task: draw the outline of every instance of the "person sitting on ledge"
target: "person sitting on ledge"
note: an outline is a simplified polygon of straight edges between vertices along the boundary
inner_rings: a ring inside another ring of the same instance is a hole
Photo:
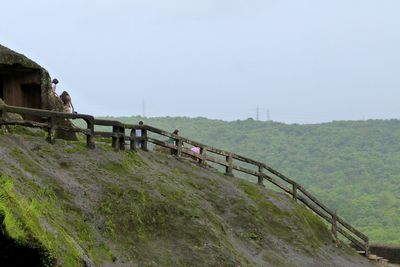
[[[70,95],[66,91],[62,91],[64,92],[60,95],[60,99],[62,100],[64,107],[64,112],[69,113],[77,113],[74,110],[74,109]]]
[[[52,90],[55,96],[59,96],[58,95],[56,91],[56,87],[59,82],[58,79],[54,78],[52,81],[51,88],[52,86]]]

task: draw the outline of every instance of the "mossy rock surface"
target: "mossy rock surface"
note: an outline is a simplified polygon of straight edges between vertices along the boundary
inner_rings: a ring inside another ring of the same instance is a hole
[[[154,152],[114,152],[108,143],[98,143],[95,150],[86,150],[83,142],[70,142],[58,140],[54,146],[46,143],[42,135],[21,133],[0,133],[0,213],[3,217],[3,233],[9,239],[29,247],[39,248],[48,264],[56,266],[368,266],[367,262],[346,246],[334,247],[328,228],[318,217],[285,195],[234,177],[228,177],[209,169],[202,168],[185,160],[178,160],[172,156]]]
[[[36,63],[25,56],[10,49],[4,46],[0,45],[0,65],[11,65],[9,66],[15,65],[13,66],[18,65],[25,68],[34,69],[41,69],[41,66]]]

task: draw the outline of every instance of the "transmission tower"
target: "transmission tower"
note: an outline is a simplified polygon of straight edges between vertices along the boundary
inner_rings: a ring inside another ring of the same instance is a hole
[[[256,110],[256,119],[258,122],[259,118],[259,108],[257,105]]]

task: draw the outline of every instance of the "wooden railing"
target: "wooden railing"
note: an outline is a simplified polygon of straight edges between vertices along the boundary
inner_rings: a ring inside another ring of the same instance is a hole
[[[147,125],[139,125],[127,124],[117,121],[96,119],[92,116],[80,114],[72,114],[4,105],[0,105],[0,125],[21,125],[29,127],[40,127],[48,132],[47,140],[53,144],[55,140],[55,131],[59,129],[67,131],[83,133],[86,137],[87,148],[91,149],[95,148],[95,137],[112,138],[112,146],[116,151],[125,149],[128,144],[130,150],[135,150],[139,148],[147,151],[148,142],[168,149],[174,155],[178,157],[188,156],[196,160],[201,166],[205,166],[210,162],[223,166],[225,170],[225,174],[233,176],[233,170],[256,177],[259,185],[263,185],[264,181],[268,181],[293,197],[294,201],[299,201],[305,205],[331,225],[331,231],[337,242],[338,233],[346,238],[358,249],[364,251],[367,257],[369,253],[369,242],[368,237],[353,227],[348,223],[334,211],[329,208],[308,191],[301,185],[266,164],[257,161],[237,154],[209,146],[169,132]],[[8,119],[7,113],[16,113],[22,115],[32,115],[41,118],[43,122],[12,120]],[[74,126],[69,126],[64,122],[70,119],[83,119],[86,123],[85,129]],[[105,126],[112,127],[112,131],[95,131],[95,126]],[[200,153],[196,153],[190,150],[187,145],[199,148]],[[136,130],[139,130],[141,136],[136,136]],[[166,137],[173,142],[165,141]],[[127,130],[130,134],[125,134]]]

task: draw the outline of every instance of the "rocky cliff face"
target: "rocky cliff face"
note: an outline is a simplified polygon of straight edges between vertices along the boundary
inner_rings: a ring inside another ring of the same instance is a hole
[[[287,196],[233,177],[227,177],[212,170],[201,168],[187,161],[181,161],[171,156],[153,152],[113,152],[108,144],[98,145],[95,150],[86,150],[84,143],[57,140],[56,146],[44,142],[44,132],[15,127],[11,129],[12,133],[0,132],[0,211],[2,223],[0,245],[8,249],[0,251],[0,261],[11,264],[30,259],[30,266],[147,266],[368,266],[368,262],[346,246],[336,247],[326,226],[313,214]],[[26,257],[15,257],[22,251]]]

